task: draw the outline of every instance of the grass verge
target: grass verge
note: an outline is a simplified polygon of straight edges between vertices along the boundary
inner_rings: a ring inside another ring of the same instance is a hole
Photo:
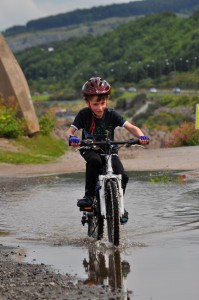
[[[52,135],[44,136],[38,135],[31,138],[25,137],[20,137],[15,140],[12,140],[12,144],[20,150],[15,151],[7,150],[0,150],[0,162],[6,163],[21,164],[25,163],[30,164],[45,163],[54,161],[65,153],[67,147],[65,142]]]

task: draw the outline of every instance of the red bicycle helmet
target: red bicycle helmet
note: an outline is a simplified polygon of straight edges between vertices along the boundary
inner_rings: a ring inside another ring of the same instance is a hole
[[[85,82],[82,88],[82,93],[85,95],[91,95],[106,94],[110,94],[111,90],[111,86],[110,85],[107,81],[102,79],[103,78],[97,77],[93,77],[91,78]]]

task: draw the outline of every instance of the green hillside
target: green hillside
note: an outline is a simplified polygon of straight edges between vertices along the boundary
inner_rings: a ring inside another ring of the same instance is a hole
[[[107,32],[99,37],[95,37],[90,34],[80,39],[71,38],[71,40],[48,44],[41,47],[35,47],[17,54],[17,58],[23,70],[31,88],[32,92],[40,92],[47,91],[52,94],[55,94],[55,99],[74,99],[80,96],[79,92],[83,82],[93,75],[101,76],[107,79],[115,87],[128,86],[134,84],[140,87],[148,87],[154,85],[160,87],[172,87],[179,84],[184,88],[198,88],[199,81],[198,77],[199,57],[198,59],[199,47],[199,12],[195,12],[195,14],[186,19],[177,17],[176,15],[171,13],[155,14],[148,15],[122,25],[113,31]]]
[[[115,30],[118,26],[131,20],[150,13],[155,13],[172,12],[184,17],[188,17],[199,8],[198,0],[143,0],[141,1],[136,1],[127,3],[115,4],[104,6],[93,7],[90,9],[79,9],[68,13],[64,13],[30,21],[25,26],[17,25],[7,29],[3,33],[11,49],[15,53],[38,45],[47,44],[58,41],[65,41],[71,38],[79,38],[89,34],[94,36],[99,35],[111,30]]]
[[[86,23],[82,24],[65,26],[57,28],[52,28],[44,30],[35,30],[18,33],[19,34],[6,35],[7,42],[14,53],[37,46],[47,44],[58,41],[66,41],[72,38],[80,38],[89,34],[95,36],[100,36],[106,32],[115,30],[120,25],[136,18],[137,17],[131,16],[123,18],[116,17],[108,18],[103,20]]]
[[[157,0],[145,0],[141,1],[138,1],[121,4],[114,4],[105,6],[93,7],[90,9],[78,9],[74,11],[60,14],[43,18],[36,20],[29,21],[25,26],[15,26],[7,29],[5,32],[6,35],[12,34],[16,34],[21,32],[25,32],[39,30],[45,30],[51,28],[55,28],[80,24],[107,19],[107,18],[120,17],[138,16],[147,14],[152,13],[169,12],[180,13],[192,13],[195,9],[199,7],[198,0]]]

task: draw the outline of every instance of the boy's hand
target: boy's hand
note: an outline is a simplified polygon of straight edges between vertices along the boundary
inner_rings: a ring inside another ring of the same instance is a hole
[[[78,147],[80,144],[80,139],[76,136],[70,136],[69,139],[69,146]]]
[[[144,145],[149,144],[149,137],[144,135],[143,136],[139,136],[138,138],[141,145]]]

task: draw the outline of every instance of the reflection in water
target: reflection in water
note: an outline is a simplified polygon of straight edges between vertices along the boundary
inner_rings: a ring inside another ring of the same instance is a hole
[[[88,262],[85,258],[83,261],[83,265],[86,273],[87,273],[88,277],[83,283],[90,286],[93,285],[106,285],[110,287],[112,291],[119,289],[125,294],[121,299],[127,299],[127,287],[126,282],[127,276],[130,271],[130,264],[125,260],[121,261],[121,255],[119,250],[110,250],[108,254],[105,254],[95,248],[91,248],[93,249],[89,249],[89,257]]]
[[[8,236],[9,236],[10,233],[3,230],[0,230],[0,237],[3,236],[1,237]]]

